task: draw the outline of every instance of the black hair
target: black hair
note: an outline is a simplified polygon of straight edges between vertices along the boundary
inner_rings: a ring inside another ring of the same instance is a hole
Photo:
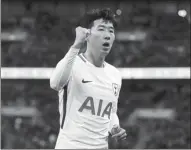
[[[115,15],[111,10],[110,8],[105,8],[103,9],[94,9],[88,12],[82,17],[79,25],[86,28],[91,28],[93,26],[93,22],[98,19],[102,19],[101,18],[105,21],[108,21],[112,23],[114,27],[117,27],[117,23]]]

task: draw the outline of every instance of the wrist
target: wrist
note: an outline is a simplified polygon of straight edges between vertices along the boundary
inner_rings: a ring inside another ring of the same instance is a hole
[[[81,43],[76,43],[76,42],[70,47],[77,49],[81,49],[82,45]]]

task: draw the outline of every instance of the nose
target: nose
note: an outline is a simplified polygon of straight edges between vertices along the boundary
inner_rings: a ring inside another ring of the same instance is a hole
[[[111,37],[107,36],[103,39],[108,40],[110,40],[110,38]]]

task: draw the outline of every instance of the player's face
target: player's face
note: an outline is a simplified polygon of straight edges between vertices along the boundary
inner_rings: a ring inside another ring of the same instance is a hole
[[[88,38],[88,41],[91,46],[92,47],[94,51],[91,53],[96,54],[100,54],[107,55],[110,51],[112,46],[115,39],[115,36],[113,24],[111,22],[103,20],[104,19],[99,19],[95,20],[91,29],[90,30],[90,34]]]

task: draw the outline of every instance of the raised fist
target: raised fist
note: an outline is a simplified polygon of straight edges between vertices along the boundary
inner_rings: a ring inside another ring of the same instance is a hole
[[[90,32],[88,29],[84,28],[83,28],[79,26],[79,28],[78,26],[75,30],[76,32],[76,36],[75,41],[73,45],[75,48],[79,48],[80,49],[82,45],[83,45],[87,38]]]

